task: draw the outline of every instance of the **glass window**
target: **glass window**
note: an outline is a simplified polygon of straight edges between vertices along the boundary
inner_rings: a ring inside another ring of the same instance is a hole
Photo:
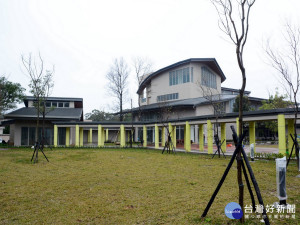
[[[69,102],[65,102],[67,103],[64,103],[64,107],[69,108]]]
[[[58,103],[58,107],[63,107],[64,103],[60,102]]]
[[[52,107],[57,107],[57,102],[52,102]]]
[[[34,145],[35,143],[35,129],[36,131],[35,127],[29,127],[29,145]]]
[[[46,102],[46,107],[49,107],[47,108],[51,107],[51,102]]]
[[[210,71],[207,67],[202,67],[201,70],[202,74],[201,77],[201,81],[202,85],[212,88],[216,89],[217,88],[216,81],[216,75]]]
[[[21,130],[21,145],[23,145],[27,146],[28,144],[28,127],[22,127]]]
[[[193,82],[193,67],[191,67],[191,82]]]

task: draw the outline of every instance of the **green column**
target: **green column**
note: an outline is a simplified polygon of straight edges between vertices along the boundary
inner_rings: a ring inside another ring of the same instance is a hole
[[[288,122],[288,146],[289,154],[292,150],[293,145],[293,141],[290,135],[292,135],[294,138],[294,131],[295,133],[294,126],[294,119],[289,119]],[[295,155],[295,151],[296,152],[294,148],[293,155]]]
[[[101,125],[98,125],[98,147],[102,147],[103,146],[102,143],[102,136],[103,138],[102,132],[103,130]]]
[[[80,147],[84,146],[83,145],[83,129],[81,126],[79,130],[80,132]]]
[[[171,136],[173,145],[176,150],[177,139],[176,141],[176,126],[171,126],[172,128]]]
[[[208,154],[213,154],[213,131],[212,124],[210,120],[207,120],[207,134],[208,150]]]
[[[191,132],[190,125],[188,121],[186,121],[185,130],[186,136],[185,134],[186,139],[185,150],[189,152],[191,151]]]
[[[161,137],[162,143],[162,147],[164,147],[165,143],[165,127],[163,126],[161,131],[162,139]]]
[[[65,140],[66,144],[65,143],[66,147],[69,147],[70,143],[70,127],[67,127],[66,130],[66,142]]]
[[[58,143],[58,138],[57,140],[58,136],[58,129],[57,125],[54,125],[54,147],[57,147]]]
[[[221,123],[221,143],[223,142],[222,146],[221,147],[224,152],[226,152],[226,123]],[[224,142],[222,141],[225,140]]]
[[[159,147],[159,129],[156,123],[155,126],[155,148],[158,149]]]
[[[88,140],[88,141],[91,145],[92,143],[92,129],[91,127],[88,134],[89,134],[88,137],[89,135]]]
[[[75,130],[75,147],[79,147],[79,135],[80,137],[79,130],[79,125],[76,125]]]
[[[106,136],[104,128],[102,126],[102,132],[101,145],[104,146],[105,146],[105,138]]]
[[[107,128],[106,130],[106,136],[105,141],[108,141],[109,136],[108,135],[109,133],[107,132],[109,132]]]
[[[144,124],[143,129],[143,147],[147,147],[147,128]]]
[[[120,128],[120,147],[125,147],[126,143],[125,142],[125,130],[124,125],[121,125]]]
[[[203,135],[204,131],[203,127],[205,126],[203,124],[199,124],[199,151],[204,151],[204,137]]]
[[[239,134],[239,118],[236,118],[236,127],[237,137]]]
[[[279,115],[278,116],[278,137],[279,143],[278,145],[279,149],[279,153],[283,154],[284,155],[285,155],[286,149],[286,140],[285,123],[285,116],[281,114]]]
[[[256,152],[255,149],[256,149],[255,146],[255,141],[256,143],[255,136],[255,121],[251,121],[250,123],[249,121],[249,142],[250,146],[252,144],[254,144],[254,152]]]

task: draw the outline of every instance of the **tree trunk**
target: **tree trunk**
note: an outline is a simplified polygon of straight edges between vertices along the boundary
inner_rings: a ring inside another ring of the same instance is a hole
[[[123,121],[123,109],[122,111],[123,97],[121,93],[120,96],[120,121]]]
[[[239,100],[239,133],[238,135],[240,139],[242,137],[243,119],[243,100],[246,83],[246,74],[245,69],[243,65],[243,62],[242,57],[239,50],[240,49],[240,45],[237,46],[237,52],[236,50],[238,64],[242,73],[242,86],[240,90]],[[244,187],[242,177],[242,160],[241,151],[238,151],[237,158],[237,176],[239,188],[239,205],[240,205],[243,210],[244,208],[244,204],[243,200],[244,194]],[[242,217],[240,220],[241,223],[244,223],[244,213]]]

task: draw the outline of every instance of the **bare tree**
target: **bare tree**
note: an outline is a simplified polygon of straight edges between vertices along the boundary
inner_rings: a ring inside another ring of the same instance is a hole
[[[118,105],[120,116],[120,121],[123,121],[124,116],[123,113],[123,105],[126,99],[126,95],[128,91],[128,85],[129,69],[127,64],[123,58],[122,57],[118,59],[114,59],[113,63],[110,67],[110,69],[106,76],[109,82],[108,87],[109,92],[118,100]]]
[[[45,117],[47,113],[52,109],[46,109],[46,104],[47,100],[50,95],[54,85],[53,81],[54,65],[51,70],[44,69],[44,62],[40,54],[37,61],[30,53],[27,57],[22,55],[21,57],[23,65],[30,79],[29,88],[30,86],[30,93],[32,93],[35,100],[34,105],[37,111],[37,121],[35,134],[35,138],[36,146],[40,146],[42,150],[44,146],[45,136]],[[40,115],[42,115],[42,129],[41,140],[39,140],[39,125]],[[36,151],[35,163],[38,161],[38,151]]]
[[[134,70],[136,80],[138,87],[139,88],[144,79],[150,74],[152,73],[152,68],[153,64],[152,64],[151,60],[146,57],[142,57],[139,56],[132,58],[132,63]],[[138,108],[137,117],[138,121],[141,121],[142,120],[142,116],[141,99],[139,94],[138,97]],[[132,126],[131,135],[133,134],[133,124]],[[131,111],[132,117],[132,121],[133,119],[133,114]]]
[[[133,63],[133,64],[136,80],[139,88],[144,79],[150,74],[151,74],[153,70],[152,71],[153,64],[150,59],[149,59],[145,57],[136,57],[132,59]],[[141,100],[139,95],[138,102],[138,120],[141,120],[142,112],[140,105],[141,107]]]
[[[296,127],[297,119],[297,115],[299,110],[298,101],[299,96],[298,96],[300,85],[300,67],[299,69],[300,61],[300,28],[296,26],[293,26],[290,22],[286,21],[285,26],[284,35],[286,46],[280,46],[284,48],[280,50],[270,46],[270,41],[268,41],[266,46],[265,51],[267,55],[271,66],[277,71],[282,84],[291,100],[294,104],[295,113],[294,120],[294,140],[297,140],[297,131]],[[298,164],[299,166],[299,148],[298,143],[299,142],[295,141],[296,149],[296,153]]]
[[[203,94],[203,98],[205,98],[208,102],[208,104],[212,107],[215,118],[214,131],[214,135],[215,143],[217,146],[217,150],[219,157],[222,150],[221,148],[221,144],[219,136],[219,118],[225,115],[225,107],[224,103],[221,98],[221,95],[217,90],[207,86],[199,84],[201,83],[199,81],[198,86],[201,90]],[[204,83],[207,83],[205,80]],[[223,152],[224,158],[225,156]]]
[[[239,112],[239,137],[242,138],[243,117],[243,113],[242,109],[243,103],[243,97],[246,85],[246,71],[243,58],[244,48],[247,40],[249,28],[249,23],[250,13],[251,9],[255,2],[255,0],[238,0],[234,1],[230,0],[211,0],[217,11],[219,16],[219,28],[228,36],[235,47],[235,49],[238,65],[241,72],[242,80],[242,86],[239,93],[240,97]],[[239,203],[242,208],[244,207],[243,198],[244,200],[244,192],[242,176],[242,169],[241,150],[237,154],[237,176],[239,187]],[[244,223],[244,214],[240,221]]]

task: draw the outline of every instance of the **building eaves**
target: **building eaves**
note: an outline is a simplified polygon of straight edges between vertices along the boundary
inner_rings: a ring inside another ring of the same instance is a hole
[[[67,119],[80,120],[83,110],[82,108],[54,108],[47,113],[45,117],[47,120],[56,119],[60,119],[62,120]],[[35,119],[37,116],[37,110],[33,107],[24,107],[4,115],[4,118],[9,119],[19,119],[17,120],[24,119]],[[42,116],[41,114],[40,117]]]
[[[48,97],[47,100],[50,101],[83,101],[83,98],[66,97]],[[37,99],[33,96],[26,96],[24,100],[29,100],[33,101]]]
[[[138,94],[145,88],[148,83],[152,79],[158,75],[162,73],[182,65],[187,64],[193,62],[201,62],[207,65],[215,72],[221,77],[221,82],[225,81],[226,78],[223,72],[220,67],[215,58],[191,58],[173,64],[158,70],[145,78],[140,85],[137,91]]]

